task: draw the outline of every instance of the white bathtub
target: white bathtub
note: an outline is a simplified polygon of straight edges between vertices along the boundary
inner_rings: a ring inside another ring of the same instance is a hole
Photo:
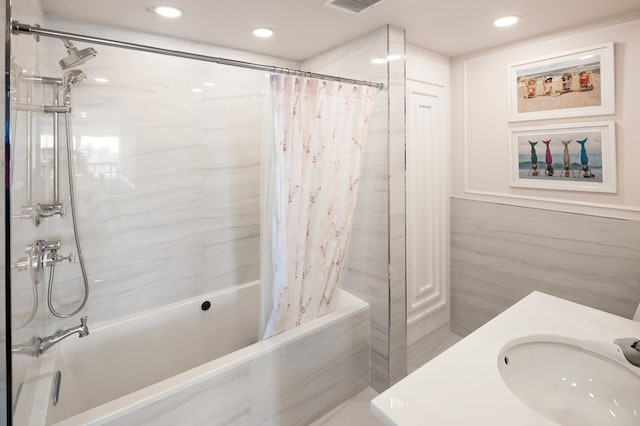
[[[159,308],[115,322],[94,326],[89,318],[90,335],[82,339],[71,337],[50,352],[42,367],[49,370],[40,386],[47,409],[34,411],[30,425],[136,424],[170,425],[175,424],[305,424],[368,385],[368,304],[343,291],[334,312],[268,340],[257,342],[260,288],[258,281]],[[54,373],[59,370],[61,374],[59,401],[54,407],[50,398]],[[211,302],[211,308],[205,311],[200,307],[205,300]]]

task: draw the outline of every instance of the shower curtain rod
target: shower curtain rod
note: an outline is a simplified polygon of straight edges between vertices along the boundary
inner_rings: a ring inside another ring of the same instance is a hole
[[[17,34],[30,34],[36,36],[40,36],[84,42],[145,52],[177,57],[215,63],[219,64],[252,69],[274,73],[313,78],[324,80],[335,81],[351,84],[368,86],[377,88],[381,90],[384,89],[384,84],[310,72],[254,63],[179,51],[103,38],[83,35],[48,29],[21,23],[17,21],[12,21],[11,26],[12,33]]]

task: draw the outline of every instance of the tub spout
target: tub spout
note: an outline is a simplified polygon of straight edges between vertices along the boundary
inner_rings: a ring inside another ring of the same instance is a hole
[[[68,329],[58,331],[52,335],[43,338],[35,337],[26,343],[12,347],[12,353],[28,355],[38,357],[60,341],[78,332],[79,337],[81,338],[89,335],[89,330],[87,324],[87,317],[85,316],[81,318],[81,325]]]
[[[87,324],[87,316],[81,317],[81,325],[68,329],[58,331],[52,335],[43,338],[41,346],[40,345],[41,354],[45,352],[50,348],[64,339],[78,332],[79,337],[81,338],[89,335],[89,330]]]

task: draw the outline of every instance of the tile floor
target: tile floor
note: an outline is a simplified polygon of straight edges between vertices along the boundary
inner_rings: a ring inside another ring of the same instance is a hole
[[[381,425],[380,421],[370,412],[370,401],[379,394],[373,388],[369,387],[362,391],[312,423],[310,426],[377,426]],[[448,325],[435,331],[409,346],[408,351],[407,367],[409,374],[429,361],[462,339],[461,337],[449,331]]]
[[[374,415],[370,411],[370,400],[374,398],[379,394],[373,388],[368,387],[342,404],[311,424],[310,426],[377,426],[381,424]]]

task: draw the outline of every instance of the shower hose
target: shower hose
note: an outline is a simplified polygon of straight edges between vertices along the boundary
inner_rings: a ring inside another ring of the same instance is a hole
[[[59,318],[68,318],[78,313],[86,304],[89,294],[89,288],[87,275],[82,251],[80,243],[79,234],[77,223],[75,183],[75,168],[72,155],[74,151],[71,142],[71,130],[69,113],[64,113],[65,117],[65,126],[68,170],[69,176],[70,207],[75,243],[82,275],[84,289],[82,302],[74,311],[67,313],[58,312],[53,305],[52,297],[54,284],[55,268],[55,262],[50,266],[47,296],[47,303],[49,311],[55,316]]]

